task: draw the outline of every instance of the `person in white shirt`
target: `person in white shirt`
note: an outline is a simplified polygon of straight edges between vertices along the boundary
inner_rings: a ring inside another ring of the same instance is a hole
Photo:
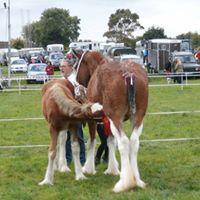
[[[60,70],[63,77],[63,78],[68,79],[74,86],[76,82],[76,77],[74,72],[73,74],[73,66],[75,62],[75,60],[72,56],[71,60],[69,54],[68,57],[66,55],[66,59],[63,59],[60,64]],[[80,161],[82,165],[83,166],[85,162],[85,145],[83,133],[82,124],[80,123],[77,134],[78,136],[78,140],[80,147]],[[67,163],[69,164],[72,160],[72,156],[71,139],[71,135],[69,131],[67,133],[66,150],[66,155]]]

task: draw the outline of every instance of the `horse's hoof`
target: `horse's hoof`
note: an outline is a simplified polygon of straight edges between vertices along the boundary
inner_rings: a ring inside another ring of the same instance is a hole
[[[116,175],[116,176],[120,174],[120,171],[118,169],[114,170],[112,170],[108,169],[104,171],[104,174],[107,175]]]
[[[115,185],[113,189],[113,191],[117,193],[120,192],[127,191],[133,189],[135,186],[135,182],[134,181],[128,184],[129,183],[125,184],[124,185],[124,181],[119,180]]]
[[[87,179],[86,175],[85,177],[84,174],[82,174],[77,176],[76,175],[76,180],[83,180]]]
[[[146,187],[146,183],[141,180],[137,180],[136,183],[137,186],[144,189]]]
[[[124,191],[124,187],[123,186],[122,181],[118,181],[115,185],[113,189],[114,192],[116,193]]]
[[[45,185],[53,185],[52,181],[48,180],[45,180],[44,178],[44,180],[38,183],[38,185],[42,186]]]
[[[83,168],[82,166],[82,172],[88,174],[92,174],[92,175],[96,174],[96,170],[94,169],[88,169],[84,166]]]
[[[59,168],[59,171],[62,172],[71,172],[71,169],[67,166],[63,166]]]

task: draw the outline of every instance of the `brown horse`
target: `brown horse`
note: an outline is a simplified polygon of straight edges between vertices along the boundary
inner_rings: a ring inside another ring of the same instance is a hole
[[[48,82],[43,86],[42,93],[42,108],[43,114],[48,123],[49,127],[50,137],[50,143],[48,157],[48,164],[45,176],[43,181],[38,184],[40,185],[49,184],[53,184],[53,179],[54,171],[57,167],[58,170],[63,172],[71,170],[68,168],[65,156],[65,145],[67,134],[67,130],[71,131],[72,139],[72,150],[74,161],[75,168],[76,180],[83,179],[85,178],[82,169],[79,158],[80,147],[79,146],[77,136],[77,132],[78,126],[81,120],[89,120],[88,124],[90,132],[90,138],[93,142],[95,138],[95,131],[96,127],[93,121],[90,121],[90,117],[97,111],[103,108],[98,104],[88,103],[82,104],[78,102],[75,98],[74,91],[74,86],[69,81],[64,79],[59,80],[53,80]],[[94,157],[90,157],[95,153],[89,151],[89,157],[86,162],[88,166],[90,173],[95,173],[94,161],[92,164]],[[81,98],[81,90],[79,90],[80,96]]]
[[[143,119],[147,110],[148,100],[148,82],[147,75],[143,67],[136,63],[128,61],[128,62],[107,61],[100,53],[89,51],[81,55],[80,55],[74,50],[72,50],[75,55],[80,58],[78,65],[76,68],[77,72],[77,81],[84,86],[87,87],[87,97],[90,102],[97,102],[103,105],[103,113],[109,118],[111,131],[113,135],[116,139],[121,159],[121,166],[120,179],[113,188],[114,192],[126,191],[137,186],[144,188],[145,184],[140,178],[137,161],[137,157],[139,148],[139,138],[142,132],[143,126]],[[117,169],[117,163],[114,158],[114,151],[109,152],[109,164],[106,173],[112,173],[112,169]],[[129,119],[130,119],[133,128],[131,134],[130,139],[128,138],[123,129],[123,121]],[[114,143],[112,137],[109,139],[109,148],[113,148]]]

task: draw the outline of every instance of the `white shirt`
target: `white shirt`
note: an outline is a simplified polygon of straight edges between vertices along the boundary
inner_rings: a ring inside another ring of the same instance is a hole
[[[76,96],[80,96],[80,93],[79,84],[76,80],[76,74],[77,73],[73,72],[67,77],[67,81],[68,79],[72,84],[74,87],[74,92]],[[66,79],[64,76],[63,79]]]
[[[75,72],[72,72],[67,78],[72,84],[73,86],[78,85],[79,85],[77,81],[76,80],[76,76]]]

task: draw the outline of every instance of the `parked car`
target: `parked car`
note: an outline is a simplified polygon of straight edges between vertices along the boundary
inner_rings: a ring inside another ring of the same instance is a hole
[[[28,66],[27,77],[27,83],[42,83],[48,80],[48,76],[45,70],[47,65],[43,63],[34,63],[36,64],[31,64]]]
[[[52,64],[54,67],[54,69],[58,69],[60,65],[60,60],[64,58],[64,57],[63,53],[59,52],[53,52],[49,54],[49,60]]]
[[[13,72],[27,72],[27,68],[28,66],[25,60],[23,59],[18,59],[20,58],[16,59],[11,62],[10,71]]]
[[[197,62],[195,58],[193,53],[191,52],[187,52],[183,51],[185,52],[173,52],[171,55],[172,64],[173,62],[176,58],[179,58],[181,61],[183,65],[183,68],[184,72],[187,72],[191,74],[200,74],[200,66]]]
[[[130,47],[110,47],[109,49],[108,47],[107,54],[108,56],[115,60],[120,60],[120,56],[122,55],[125,55],[132,54],[132,55],[136,53],[136,51]]]

